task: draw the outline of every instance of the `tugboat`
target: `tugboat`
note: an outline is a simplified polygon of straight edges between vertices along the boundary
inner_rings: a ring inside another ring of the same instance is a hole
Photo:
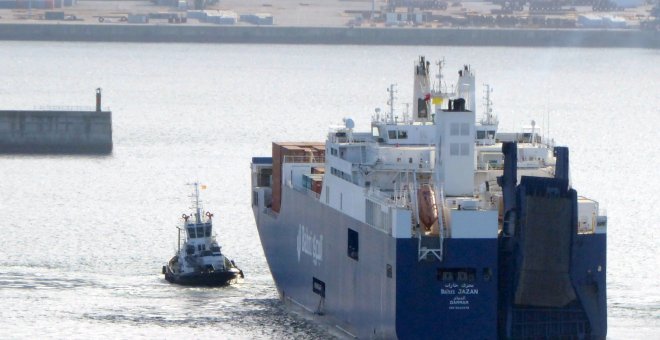
[[[244,277],[242,270],[237,267],[234,262],[223,255],[212,228],[213,213],[203,211],[199,197],[199,183],[193,183],[194,191],[192,196],[194,213],[190,215],[182,214],[183,228],[178,227],[178,251],[162,269],[165,279],[171,283],[193,286],[224,286]],[[182,246],[181,241],[182,230],[186,236]]]

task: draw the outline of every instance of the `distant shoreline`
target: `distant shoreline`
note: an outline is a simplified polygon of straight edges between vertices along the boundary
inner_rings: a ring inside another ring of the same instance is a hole
[[[0,40],[43,41],[88,41],[111,42],[166,42],[189,43],[308,44],[406,45],[451,46],[499,46],[522,47],[588,47],[643,48],[656,49],[660,48],[660,33],[653,31],[625,30],[549,29],[519,29],[441,28],[384,28],[346,27],[300,27],[260,26],[172,25],[91,24],[72,24],[64,23],[34,24],[13,23],[0,25]]]

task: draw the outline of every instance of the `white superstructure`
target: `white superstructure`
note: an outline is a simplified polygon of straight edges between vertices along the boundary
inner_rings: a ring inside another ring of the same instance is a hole
[[[442,238],[496,238],[502,227],[502,193],[496,178],[502,175],[503,162],[502,142],[516,141],[518,146],[518,176],[553,177],[555,170],[554,143],[540,135],[541,128],[534,123],[518,132],[498,133],[498,120],[493,114],[489,86],[485,92],[485,113],[477,115],[475,73],[467,64],[459,71],[457,83],[448,91],[442,76],[442,63],[437,63],[439,71],[437,84],[432,87],[430,75],[431,64],[421,56],[414,70],[413,113],[400,115],[394,112],[394,86],[390,88],[389,111],[383,115],[378,108],[372,119],[370,131],[362,132],[355,131],[353,120],[346,117],[342,126],[330,128],[325,146],[325,163],[321,160],[284,161],[282,165],[282,183],[310,193],[326,205],[397,238],[420,238],[420,259],[432,254],[442,259]],[[579,198],[580,232],[588,233],[605,232],[606,218],[600,214],[597,201]],[[305,182],[306,177],[322,177],[322,187],[320,192],[312,190]],[[438,236],[438,242],[422,245],[422,236]],[[320,167],[325,167],[323,176],[313,172]]]

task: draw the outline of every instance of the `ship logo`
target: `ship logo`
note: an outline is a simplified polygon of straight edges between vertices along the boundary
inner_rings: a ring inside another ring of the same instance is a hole
[[[307,228],[300,223],[297,238],[297,250],[298,260],[300,263],[301,254],[307,254],[312,258],[312,262],[315,266],[319,265],[322,260],[323,235],[315,235]]]

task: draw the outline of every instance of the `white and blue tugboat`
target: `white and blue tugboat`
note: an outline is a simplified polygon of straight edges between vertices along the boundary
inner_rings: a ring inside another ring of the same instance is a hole
[[[212,228],[213,213],[208,212],[204,213],[199,197],[199,183],[193,183],[194,188],[193,201],[193,214],[189,215],[183,214],[183,228],[178,227],[179,234],[177,254],[161,269],[166,280],[172,283],[184,285],[215,286],[221,286],[229,284],[243,277],[243,272],[236,266],[234,262],[223,255]],[[182,245],[181,243],[181,233],[183,229],[186,236]]]

